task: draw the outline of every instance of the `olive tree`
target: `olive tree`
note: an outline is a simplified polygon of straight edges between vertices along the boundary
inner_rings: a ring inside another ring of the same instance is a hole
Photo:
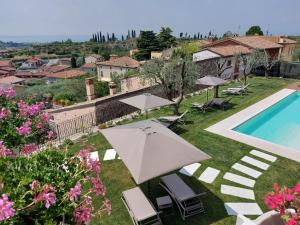
[[[174,96],[179,96],[175,99],[174,110],[174,114],[179,114],[179,108],[181,101],[182,103],[184,93],[195,86],[195,82],[198,77],[199,79],[199,69],[197,65],[188,59],[175,58],[168,61],[165,61],[161,59],[154,59],[149,61],[142,67],[140,71],[140,75],[143,81],[151,84],[152,85],[158,85],[169,100],[173,100]]]

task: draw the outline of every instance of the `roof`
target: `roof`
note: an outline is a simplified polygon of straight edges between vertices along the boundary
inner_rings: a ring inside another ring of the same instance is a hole
[[[33,73],[34,72],[26,71],[19,71],[17,72],[13,75],[17,77],[21,78],[20,77],[24,78],[39,77],[44,77],[48,74],[47,73],[42,71]]]
[[[127,56],[123,56],[123,57],[114,58],[114,59],[102,62],[97,62],[97,65],[113,66],[118,67],[137,68],[140,66],[140,63],[137,61]]]
[[[281,37],[279,43],[282,44],[295,44],[298,42],[296,41],[295,40],[284,37]]]
[[[206,49],[209,50],[220,55],[224,57],[232,56],[239,53],[243,54],[247,54],[251,53],[251,50],[248,48],[244,46],[240,45],[231,45],[227,46],[222,46],[210,47]]]
[[[40,62],[43,60],[41,58],[37,57],[31,57],[33,58],[28,58],[30,59],[26,60],[26,62],[35,63]]]
[[[0,78],[0,83],[12,84],[17,83],[24,81],[24,79],[19,78],[15,76],[7,76],[9,77]]]
[[[277,48],[281,48],[282,46],[278,44],[268,40],[262,36],[243,36],[239,37],[233,37],[229,39],[232,39],[239,42],[240,43],[248,46],[252,48],[265,49]]]
[[[66,70],[68,71],[63,71],[55,73],[48,74],[47,77],[53,78],[57,78],[64,79],[77,77],[82,76],[86,74],[86,72],[79,70]]]
[[[8,71],[2,70],[0,68],[0,75],[8,75],[10,73]]]
[[[2,70],[9,72],[17,70],[13,67],[1,67],[1,71]]]
[[[11,65],[11,61],[7,60],[0,60],[0,67],[10,67]]]
[[[50,73],[55,73],[63,71],[72,67],[68,65],[58,65],[56,66],[48,66],[44,67],[44,68],[43,70]]]
[[[83,65],[82,68],[91,68],[92,69],[96,67],[96,64],[92,63],[87,63]]]
[[[97,59],[102,59],[103,57],[99,55],[95,54],[92,54],[86,57],[93,57]]]

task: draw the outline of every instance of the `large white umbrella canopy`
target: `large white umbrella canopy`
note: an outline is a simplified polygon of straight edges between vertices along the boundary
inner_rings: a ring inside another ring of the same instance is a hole
[[[137,108],[143,110],[147,110],[158,107],[174,104],[174,102],[157,96],[153,95],[149,93],[145,93],[140,95],[135,96],[120,100],[120,102],[122,102]]]
[[[200,150],[158,122],[150,120],[146,120],[134,123],[101,130],[102,133],[113,147],[121,158],[131,173],[136,183],[140,184],[147,181],[190,164],[211,158],[210,156]]]
[[[217,86],[222,85],[227,83],[227,81],[223,79],[210,75],[208,75],[204,77],[196,80],[196,84],[208,86]]]
[[[196,80],[196,84],[208,86],[213,86],[215,89],[215,96],[213,97],[218,97],[218,86],[221,85],[228,83],[229,82],[225,80],[211,75],[208,75],[204,77]],[[207,93],[207,101],[208,99],[208,91]]]

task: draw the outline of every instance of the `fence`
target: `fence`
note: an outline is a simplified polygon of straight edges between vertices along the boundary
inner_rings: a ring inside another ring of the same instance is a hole
[[[283,62],[285,61],[281,62],[280,71],[281,76],[285,77],[290,78],[300,79],[300,62]]]
[[[96,125],[96,119],[95,114],[96,113],[92,112],[69,120],[64,121],[60,123],[55,123],[51,120],[50,125],[51,129],[55,132],[57,136],[57,140],[60,141],[79,133],[83,133],[87,132]]]

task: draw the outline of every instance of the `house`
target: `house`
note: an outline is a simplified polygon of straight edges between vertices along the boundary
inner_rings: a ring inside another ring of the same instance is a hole
[[[99,62],[104,61],[104,58],[102,56],[95,54],[91,54],[93,55],[90,55],[86,57],[85,58],[85,63],[89,64],[91,63],[95,63]]]
[[[129,56],[132,57],[137,53],[139,52],[139,49],[131,49],[129,52]]]
[[[50,73],[55,73],[65,71],[71,68],[71,66],[67,65],[57,65],[53,66],[46,66],[42,68],[44,69],[41,69],[45,72]]]
[[[43,60],[41,58],[37,57],[33,57],[29,59],[28,59],[24,62],[22,63],[21,67],[24,69],[35,69],[41,67],[43,64]]]
[[[5,67],[12,67],[13,65],[11,61],[9,60],[0,60],[0,68]]]
[[[113,73],[120,74],[124,74],[129,71],[138,69],[140,67],[140,63],[137,61],[127,56],[120,57],[112,56],[109,61],[99,62],[98,61],[97,66],[98,80],[107,81],[111,81]]]
[[[55,59],[50,59],[46,65],[47,66],[51,66],[62,65],[71,66],[71,59],[69,58],[57,58]]]
[[[221,67],[222,77],[228,79],[237,77],[243,69],[243,66],[239,63],[235,62],[235,54],[242,53],[240,54],[246,55],[250,54],[254,49],[258,49],[262,51],[266,51],[270,58],[274,60],[278,60],[281,54],[283,46],[275,41],[270,41],[269,37],[259,36],[242,36],[240,37],[232,37],[219,40],[208,44],[203,47],[205,48],[198,52],[193,54],[193,61],[203,65],[208,74],[213,71],[211,65],[217,63],[217,66]]]
[[[7,75],[11,76],[15,73],[16,69],[12,67],[0,67],[0,71],[3,71],[1,72],[0,73],[0,77],[2,72],[3,75],[4,74],[9,74]]]
[[[95,63],[86,63],[80,68],[88,74],[92,75],[96,69],[96,67],[97,67]]]
[[[13,75],[19,78],[31,79],[34,78],[42,78],[46,76],[47,74],[46,72],[40,71],[34,71],[36,72],[30,71],[18,71]]]
[[[9,76],[9,72],[1,69],[0,67],[0,78],[3,77]]]
[[[169,60],[172,56],[175,50],[178,49],[177,47],[175,48],[169,48],[164,50],[160,52],[154,51],[151,52],[151,59],[162,59]]]
[[[16,77],[17,76],[6,76],[8,77],[0,78],[0,84],[19,84],[19,85],[24,83],[24,79]]]
[[[55,73],[50,73],[45,76],[48,78],[48,82],[52,83],[58,79],[66,79],[80,77],[85,75],[87,73],[81,70],[77,70],[73,69],[74,70],[68,70]]]
[[[197,53],[193,54],[193,61],[199,63],[201,63],[204,67],[207,74],[211,74],[214,73],[214,66],[211,66],[211,63],[216,62],[216,61],[224,72],[222,73],[222,77],[226,79],[231,79],[237,77],[243,69],[243,67],[237,63],[234,56],[239,53],[245,55],[250,54],[251,50],[248,48],[244,46],[238,45],[231,45],[227,46],[221,46],[211,47],[204,49],[201,51]]]

